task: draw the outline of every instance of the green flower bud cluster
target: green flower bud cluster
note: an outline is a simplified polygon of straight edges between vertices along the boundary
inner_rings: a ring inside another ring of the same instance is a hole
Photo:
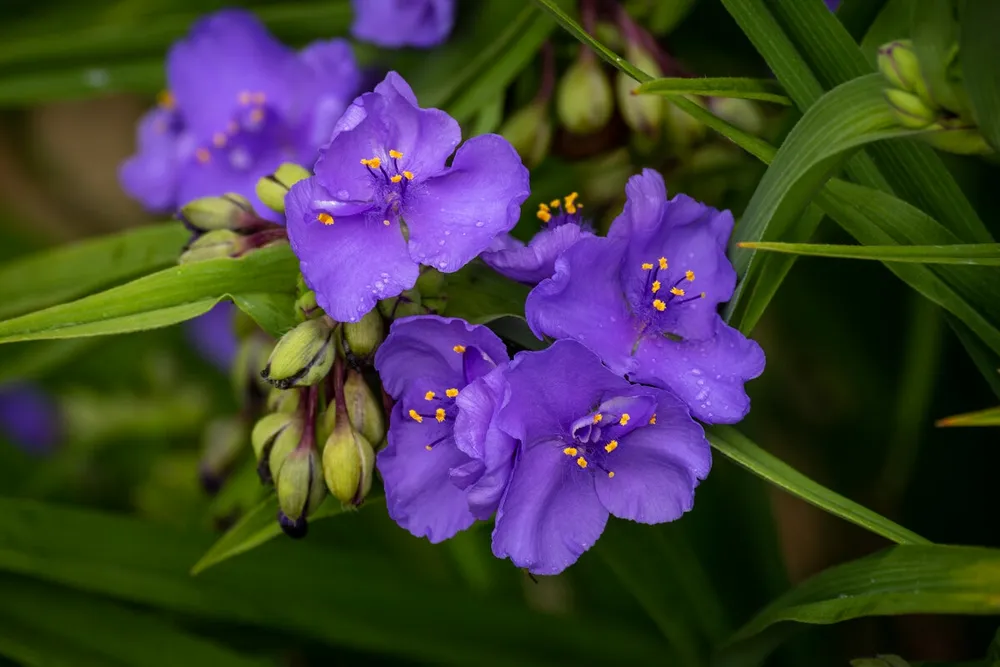
[[[261,376],[275,387],[283,389],[316,385],[326,377],[332,367],[336,354],[334,343],[334,323],[326,316],[302,322],[282,337],[272,351],[265,367],[261,372]]]
[[[178,261],[182,264],[220,258],[236,258],[254,249],[288,239],[283,227],[269,222],[256,215],[249,200],[235,193],[229,193],[222,196],[204,197],[191,201],[182,207],[179,216],[193,234],[192,239],[182,253]]]
[[[258,198],[273,211],[284,214],[285,209],[285,197],[292,186],[296,183],[312,175],[306,168],[294,163],[283,163],[273,174],[260,178],[255,188]]]

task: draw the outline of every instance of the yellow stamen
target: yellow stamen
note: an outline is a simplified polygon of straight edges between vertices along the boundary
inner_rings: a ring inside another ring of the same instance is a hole
[[[571,447],[568,447],[563,450],[564,454],[568,456],[576,456],[578,452],[579,451],[575,448]]]
[[[216,147],[220,148],[224,147],[227,141],[227,136],[223,133],[215,133],[213,136],[213,143]]]
[[[386,226],[390,226],[390,221],[386,219],[387,220],[383,220],[383,225]]]
[[[670,293],[676,296],[684,296],[685,294],[685,290],[677,287],[673,287],[670,289]]]
[[[438,408],[435,412],[435,418],[439,423],[445,421],[445,410],[442,408]]]
[[[251,96],[254,104],[263,105],[266,101],[266,94],[263,92],[256,92]]]
[[[252,94],[248,91],[243,91],[239,93],[238,98],[239,103],[243,105],[250,105],[252,98]]]
[[[334,224],[334,218],[329,214],[325,212],[321,212],[316,216],[318,221],[325,225],[330,225]]]
[[[608,477],[610,478],[614,478],[615,474],[613,471],[609,471],[608,473]]]
[[[649,421],[650,426],[651,425],[655,425],[656,423],[656,414],[654,413],[651,417]]]
[[[551,213],[546,210],[539,210],[536,215],[544,223],[548,223],[552,217]]]
[[[432,451],[433,447],[430,445],[425,445],[425,449],[428,451]]]
[[[621,426],[626,426],[630,419],[630,415],[627,413],[623,413],[620,418],[619,423]]]
[[[695,274],[692,270],[688,270],[687,272],[686,270],[685,276],[686,280],[690,282],[695,280]]]
[[[401,182],[403,177],[398,174],[391,177],[390,176],[390,181],[393,183],[397,183]]]
[[[642,270],[652,270],[655,266],[651,263],[642,263],[641,266]]]
[[[408,414],[412,419],[418,423],[423,423],[423,417],[413,409],[408,410]]]
[[[606,452],[610,453],[614,451],[618,446],[617,440],[610,440],[605,446]]]
[[[578,205],[577,207],[576,200],[579,195],[575,192],[574,192],[564,198],[564,202],[567,213],[571,214],[575,214],[577,211]]]
[[[658,292],[661,288],[661,282],[659,281],[653,281],[651,290],[654,294]]]
[[[414,174],[410,171],[403,171],[402,174],[407,180],[413,180],[414,176]]]
[[[655,299],[652,304],[654,308],[661,312],[665,310],[666,306],[665,302],[659,299]]]
[[[198,161],[202,163],[206,163],[210,161],[211,156],[209,151],[205,148],[201,147],[203,148],[198,148],[195,152],[195,156]]]
[[[460,345],[456,345],[452,348],[454,352],[458,353],[460,354],[465,352],[467,348],[463,345],[458,344]]]
[[[250,122],[254,124],[259,124],[263,120],[264,116],[264,111],[259,108],[254,108],[249,115]]]
[[[662,270],[666,270],[668,267],[668,263],[665,257],[660,257],[658,260],[659,268]]]
[[[167,109],[173,109],[175,106],[175,99],[170,91],[164,90],[158,93],[156,97],[157,104],[161,107]]]
[[[549,211],[550,207],[544,202],[539,204],[539,208],[540,210]]]
[[[368,166],[374,169],[380,168],[381,162],[380,158],[376,156],[372,158],[368,161]]]
[[[455,397],[459,394],[459,390],[456,388],[450,388],[446,390],[446,396],[450,398],[454,398]]]
[[[587,460],[583,457],[581,455],[576,461],[577,465],[580,467],[584,469],[586,468],[588,464]]]
[[[393,149],[389,149],[389,155],[390,157],[395,159],[399,159],[403,157],[403,153],[400,152]]]
[[[593,416],[593,422],[596,424],[602,421],[603,417],[603,415],[599,413],[598,413]]]
[[[436,395],[434,391],[427,391],[425,394],[425,400],[430,401],[434,399]]]
[[[559,199],[555,199],[551,201],[549,205],[553,208],[558,208],[562,205]]]
[[[705,298],[706,294],[705,292],[701,292],[699,296],[699,298]]]

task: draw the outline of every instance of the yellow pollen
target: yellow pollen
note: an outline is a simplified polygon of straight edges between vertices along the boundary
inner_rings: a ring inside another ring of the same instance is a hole
[[[655,299],[652,304],[654,308],[661,312],[665,310],[666,306],[665,302],[659,299]]]
[[[435,412],[435,418],[439,423],[445,421],[445,410],[442,408],[438,408]]]
[[[383,225],[386,226],[390,226],[390,224],[391,224],[389,220],[383,220]]]
[[[173,109],[175,106],[175,100],[171,92],[166,90],[163,90],[158,93],[156,97],[157,104],[161,107],[168,109]]]
[[[593,421],[595,424],[601,422],[603,418],[602,414],[598,413],[593,416]]]
[[[402,153],[393,149],[389,150],[389,157],[396,159],[399,159],[403,157]]]
[[[618,423],[622,426],[626,426],[630,419],[630,415],[627,413],[623,413]]]
[[[614,478],[615,474],[613,471],[609,471],[608,473],[608,477],[610,478]]]
[[[425,449],[428,451],[432,451],[433,447],[430,445],[425,445]]]
[[[263,109],[259,108],[255,108],[249,113],[249,118],[252,123],[257,124],[261,122],[264,117],[264,113]]]
[[[579,451],[575,448],[571,447],[568,447],[563,450],[564,454],[568,456],[576,456],[578,452]]]
[[[701,292],[699,296],[699,298],[705,298],[706,294],[705,292]]]
[[[452,348],[454,352],[458,353],[460,354],[465,352],[467,348],[463,345],[458,344],[460,345],[456,345]]]
[[[407,180],[411,180],[414,178],[414,174],[410,171],[403,171],[402,174]]]
[[[618,446],[618,442],[615,440],[610,440],[605,446],[605,450],[609,453],[613,452]]]
[[[661,288],[661,282],[659,281],[653,281],[651,290],[654,294],[658,292]]]
[[[205,148],[198,148],[195,152],[195,156],[198,161],[202,163],[206,163],[209,162],[211,156],[209,151]]]
[[[248,91],[243,91],[239,93],[238,98],[239,103],[243,105],[250,105],[252,98],[252,94]]]
[[[334,218],[329,214],[325,212],[321,212],[316,216],[318,221],[325,225],[330,225],[334,224]]]
[[[226,135],[223,133],[215,133],[213,136],[213,144],[217,147],[221,148],[226,145],[227,139]]]
[[[577,465],[580,467],[584,469],[586,468],[588,464],[587,460],[583,457],[581,455],[576,461]]]
[[[256,92],[251,96],[254,103],[260,105],[264,104],[266,101],[266,96],[264,92]]]
[[[577,211],[578,205],[576,204],[576,200],[579,196],[577,192],[574,192],[564,198],[564,202],[567,213],[571,214],[575,214]],[[582,207],[582,203],[578,206]]]
[[[655,266],[651,263],[643,263],[641,266],[642,270],[652,270]]]
[[[690,282],[695,280],[695,275],[693,271],[689,270],[685,272],[685,276],[686,280]]]
[[[656,423],[656,414],[654,413],[651,417],[649,421],[650,426],[651,425],[655,425]]]
[[[549,205],[553,208],[558,208],[561,206],[561,202],[559,199],[555,199],[551,201]]]
[[[427,391],[425,394],[425,400],[430,401],[434,399],[436,395],[434,391]]]
[[[450,388],[446,390],[446,396],[450,398],[454,398],[455,397],[459,394],[459,390],[456,388]]]
[[[666,270],[668,267],[668,263],[665,257],[660,257],[658,260],[659,268],[662,270]]]
[[[552,217],[551,213],[547,210],[539,210],[536,215],[544,223],[548,223]]]
[[[408,410],[408,414],[412,419],[418,423],[422,423],[423,417],[413,409]]]
[[[685,294],[685,290],[677,287],[673,287],[670,289],[670,293],[676,296],[684,296]]]
[[[403,177],[402,176],[397,174],[397,175],[392,176],[390,179],[392,183],[397,183],[401,182]]]

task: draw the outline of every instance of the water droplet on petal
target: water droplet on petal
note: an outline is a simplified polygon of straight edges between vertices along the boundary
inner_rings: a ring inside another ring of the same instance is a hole
[[[442,269],[446,268],[447,266],[447,262],[445,261],[441,261],[438,263],[438,267]]]
[[[693,375],[698,376],[702,374],[701,370],[696,368],[693,369],[689,372]]]
[[[346,200],[349,199],[350,193],[346,190],[343,189],[337,192],[337,198],[342,200]]]
[[[481,221],[477,221],[475,224],[475,227],[480,228],[484,227],[485,225],[485,223]]]
[[[444,239],[440,239],[438,243],[439,246],[443,246],[445,245],[445,241]]]

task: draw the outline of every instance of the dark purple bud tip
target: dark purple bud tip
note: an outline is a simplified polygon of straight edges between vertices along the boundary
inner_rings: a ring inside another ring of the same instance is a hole
[[[274,482],[269,463],[269,456],[263,456],[258,464],[257,469],[258,477],[263,485],[272,485]]]
[[[308,532],[307,518],[303,515],[297,519],[291,519],[283,512],[279,510],[278,517],[278,522],[285,534],[294,539],[300,539],[305,537]]]
[[[221,488],[225,480],[225,476],[206,466],[202,466],[199,470],[199,478],[201,486],[206,493],[211,496],[215,496]]]

